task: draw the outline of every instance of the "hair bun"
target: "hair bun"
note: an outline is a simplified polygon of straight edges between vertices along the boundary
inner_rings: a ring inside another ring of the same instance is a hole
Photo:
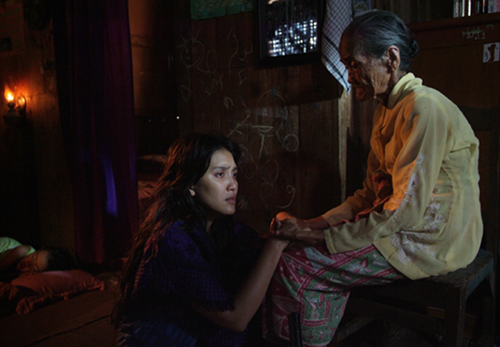
[[[412,37],[409,44],[409,56],[410,58],[414,58],[418,55],[419,51],[419,46],[417,41]]]

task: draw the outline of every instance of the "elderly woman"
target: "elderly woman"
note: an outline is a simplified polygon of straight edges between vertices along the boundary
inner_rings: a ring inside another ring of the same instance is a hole
[[[343,33],[340,48],[340,56],[349,73],[349,82],[354,86],[358,102],[374,98],[379,104],[375,112],[366,176],[363,189],[359,189],[341,205],[314,219],[302,220],[282,212],[276,216],[273,227],[277,235],[302,245],[295,250],[283,252],[271,286],[271,320],[266,325],[267,332],[288,340],[287,315],[293,311],[300,311],[304,346],[325,346],[330,342],[342,317],[350,289],[357,286],[389,283],[402,278],[417,279],[443,274],[465,266],[473,260],[480,246],[482,230],[478,182],[478,141],[467,121],[456,105],[439,92],[423,85],[421,80],[409,72],[410,59],[418,53],[418,45],[403,22],[394,14],[383,11],[370,11],[354,19]]]

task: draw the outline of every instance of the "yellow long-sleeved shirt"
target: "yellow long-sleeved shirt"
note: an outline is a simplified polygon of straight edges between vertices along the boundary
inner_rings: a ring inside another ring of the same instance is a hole
[[[479,142],[466,119],[456,105],[438,91],[422,85],[422,80],[408,72],[394,87],[389,97],[387,106],[379,105],[375,112],[367,170],[364,188],[357,191],[341,205],[327,212],[323,216],[332,226],[343,220],[351,220],[359,212],[373,204],[377,189],[371,178],[373,172],[379,168],[392,175],[393,193],[380,212],[371,212],[368,217],[354,223],[350,222],[324,230],[327,247],[331,254],[355,249],[373,244],[394,267],[412,280],[446,273],[468,265],[474,258],[480,246],[483,228],[479,198],[478,150]]]

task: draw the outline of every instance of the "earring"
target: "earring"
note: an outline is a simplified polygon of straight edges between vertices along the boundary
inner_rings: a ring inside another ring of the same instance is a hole
[[[194,187],[193,185],[190,189],[189,187],[189,191],[192,197],[196,196],[195,195]]]

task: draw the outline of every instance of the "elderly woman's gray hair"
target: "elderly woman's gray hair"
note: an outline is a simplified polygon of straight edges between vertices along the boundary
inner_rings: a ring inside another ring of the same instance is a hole
[[[400,70],[404,71],[408,71],[410,64],[410,60],[416,56],[419,50],[418,45],[412,34],[401,19],[393,13],[385,11],[376,10],[372,10],[355,17],[345,30],[343,34],[344,38],[349,39],[349,44],[352,53],[371,56],[377,58],[381,58],[386,52],[387,48],[393,45],[399,48],[400,54]]]

